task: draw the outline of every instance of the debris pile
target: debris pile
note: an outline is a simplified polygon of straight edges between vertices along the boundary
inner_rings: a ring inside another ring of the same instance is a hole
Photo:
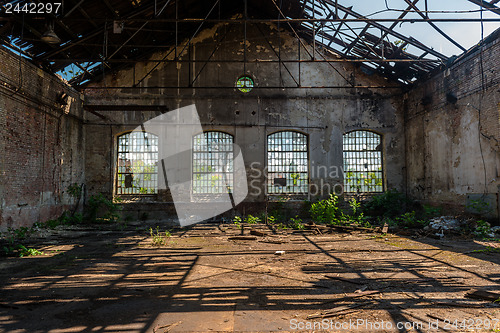
[[[460,231],[462,228],[462,223],[457,219],[453,217],[449,216],[443,216],[431,219],[429,225],[424,228],[425,230],[444,231]]]

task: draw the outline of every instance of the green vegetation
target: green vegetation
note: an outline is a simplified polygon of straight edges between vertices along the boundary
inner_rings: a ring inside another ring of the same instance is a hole
[[[441,209],[429,206],[424,206],[418,214],[416,209],[408,210],[411,208],[418,208],[417,204],[409,199],[403,194],[395,190],[390,190],[386,192],[375,196],[363,202],[358,201],[357,197],[351,197],[347,203],[350,209],[341,208],[342,204],[338,196],[334,194],[330,194],[329,198],[317,202],[311,203],[309,211],[313,222],[334,225],[353,225],[371,228],[373,224],[382,226],[385,223],[402,228],[421,228],[428,224],[428,218],[439,214]]]
[[[500,253],[500,248],[490,247],[492,246],[487,246],[485,249],[477,250],[472,251],[472,252],[477,253]]]
[[[423,228],[429,223],[429,219],[440,214],[440,208],[429,206],[420,207],[414,202],[410,200],[403,194],[393,189],[362,202],[356,197],[351,197],[345,204],[338,195],[332,193],[325,199],[314,202],[304,201],[301,208],[301,214],[293,217],[285,217],[293,210],[285,209],[284,204],[286,200],[282,197],[278,202],[273,202],[269,214],[262,213],[257,217],[250,215],[243,217],[236,216],[232,222],[242,228],[242,223],[255,224],[264,221],[278,229],[292,229],[301,230],[305,229],[304,219],[307,222],[312,221],[319,224],[347,226],[356,226],[370,228],[374,226],[381,226],[385,223],[397,228]]]
[[[436,217],[441,215],[441,209],[438,207],[436,207],[428,205],[424,205],[423,208],[424,213],[423,213],[425,218],[431,218]]]
[[[326,199],[315,202],[304,202],[304,207],[309,207],[309,213],[312,220],[316,223],[335,225],[351,225],[367,227],[374,225],[382,226],[386,223],[393,227],[407,229],[422,229],[429,225],[431,219],[442,215],[442,208],[428,205],[421,205],[414,201],[408,198],[403,194],[393,189],[383,193],[372,197],[362,202],[358,201],[357,197],[352,197],[347,201],[348,209],[343,201],[333,193]],[[490,224],[480,219],[474,229],[468,229],[466,227],[461,231],[467,234],[471,233],[477,237],[484,238],[491,237],[492,231]],[[470,204],[473,210],[483,213],[487,213],[490,205],[482,200],[471,200]]]
[[[280,223],[286,221],[288,216],[289,211],[285,209],[285,205],[286,199],[285,197],[280,197],[277,202],[273,202],[271,205],[271,208],[268,216],[273,216],[275,220],[274,222]]]
[[[255,217],[249,214],[245,219],[245,222],[249,224],[256,224],[261,222],[261,219],[259,217]]]
[[[60,217],[56,218],[58,219],[49,220],[45,222],[39,223],[37,223],[34,225],[40,228],[44,228],[55,229],[57,226],[62,225],[71,225],[80,224],[84,222],[84,218],[83,214],[77,213],[76,212],[73,216],[68,212],[63,212]]]
[[[339,208],[339,197],[334,194],[330,194],[329,198],[310,204],[310,217],[317,223],[321,223],[333,225],[347,225],[354,224],[359,226],[370,227],[371,226],[361,209],[361,203],[354,198],[351,198],[348,203],[351,210],[351,214],[346,213]]]
[[[399,216],[392,219],[388,218],[383,221],[387,222],[390,226],[397,226],[403,228],[421,228],[426,226],[429,222],[427,219],[418,219],[415,211],[410,211],[412,212],[407,212],[402,214]]]
[[[44,222],[36,222],[33,227],[54,229],[59,225],[70,225],[87,224],[118,222],[118,214],[119,206],[116,204],[121,200],[118,198],[113,201],[108,199],[101,193],[100,194],[93,195],[88,199],[87,204],[84,208],[83,213],[76,213],[75,210],[71,211],[65,211],[56,219],[49,220]],[[67,187],[68,194],[78,200],[82,194],[82,186],[75,183]]]
[[[290,220],[290,224],[291,228],[297,230],[301,230],[305,229],[305,227],[303,223],[302,224],[302,219],[298,218],[298,216],[294,217],[296,218],[291,218]]]
[[[14,256],[23,257],[30,256],[43,255],[44,253],[39,251],[36,249],[27,247],[19,242],[25,239],[34,232],[35,227],[30,228],[24,227],[16,229],[9,228],[7,232],[2,234],[2,237],[6,240],[6,244],[2,246],[1,255],[8,256]]]
[[[310,212],[311,217],[315,222],[328,224],[333,223],[337,216],[339,212],[338,201],[338,196],[332,193],[329,198],[313,203],[311,203]]]
[[[234,224],[240,229],[242,234],[243,234],[244,230],[244,226],[242,225],[243,221],[243,219],[239,216],[235,216],[233,219],[233,224]]]
[[[78,183],[74,183],[70,185],[67,190],[68,194],[74,198],[78,198],[81,196],[83,188],[81,187],[83,186],[76,184]]]
[[[395,45],[399,47],[405,43],[403,40],[398,40],[400,39],[394,41],[394,43]],[[402,51],[405,51],[409,48],[406,46],[402,48]]]
[[[368,216],[393,218],[407,212],[408,208],[414,204],[403,194],[393,189],[388,191],[387,191],[382,194],[374,196],[368,201],[364,204],[363,209],[364,214]]]
[[[474,212],[480,215],[483,215],[488,213],[491,212],[490,204],[482,199],[472,199],[474,200],[470,200],[466,207],[473,212]]]
[[[167,231],[161,232],[159,230],[159,226],[156,226],[156,229],[153,229],[151,226],[149,230],[150,231],[150,235],[152,238],[151,245],[154,246],[158,247],[167,245],[167,239],[171,237],[171,235],[170,231],[166,230]]]
[[[24,239],[29,236],[32,232],[32,229],[30,228],[25,227],[21,227],[17,229],[8,228],[8,231],[12,233],[13,233],[13,237],[17,239]]]
[[[361,205],[362,204],[355,199],[356,198],[351,198],[349,201],[349,205],[352,211],[352,215],[347,215],[343,213],[342,214],[342,221],[346,224],[354,224],[359,225],[365,227],[372,227],[371,225],[360,209]]]
[[[492,232],[490,224],[488,222],[481,220],[480,220],[476,222],[476,227],[473,233],[476,236],[482,238],[487,238]]]
[[[54,219],[43,222],[38,222],[33,226],[40,228],[46,228],[53,229],[60,225],[73,225],[84,224],[105,223],[118,222],[118,214],[119,206],[112,201],[105,198],[101,193],[97,195],[94,195],[89,198],[87,205],[84,209],[83,213],[72,213],[68,211],[63,212],[57,219]]]
[[[365,189],[370,191],[375,190],[378,188],[382,188],[383,182],[381,175],[380,168],[378,172],[356,172],[350,171],[346,172],[345,177],[346,184],[351,187],[357,188],[355,189],[361,192]]]
[[[235,216],[233,219],[233,223],[236,225],[240,226],[243,221],[241,217],[239,216]]]
[[[84,221],[88,223],[105,222],[116,222],[118,219],[117,210],[118,212],[118,207],[116,203],[104,197],[103,193],[99,193],[99,194],[91,196],[88,200],[86,208],[84,214]]]
[[[2,251],[4,256],[15,256],[22,257],[33,256],[44,255],[44,253],[34,248],[29,248],[21,244],[12,244],[14,245],[3,246]]]
[[[19,255],[19,257],[32,256],[43,255],[44,253],[40,251],[33,248],[28,248],[23,245],[18,245],[17,247]]]

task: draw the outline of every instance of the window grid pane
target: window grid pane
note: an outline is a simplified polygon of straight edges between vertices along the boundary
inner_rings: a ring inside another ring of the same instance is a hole
[[[212,194],[231,193],[233,189],[233,136],[223,132],[210,131],[199,134],[193,137],[193,155],[192,172],[193,176],[192,187],[193,194]]]
[[[374,192],[383,192],[383,178],[382,161],[381,136],[373,132],[367,131],[355,131],[344,134],[343,139],[344,179],[344,192],[349,193]]]
[[[308,192],[308,162],[307,139],[306,135],[298,132],[288,131],[283,131],[269,135],[267,140],[268,152],[268,183],[267,185],[269,194],[303,194]]]
[[[158,136],[145,132],[131,132],[118,137],[118,152],[117,175],[116,192],[118,195],[127,194],[131,194],[135,195],[140,194],[147,195],[156,194],[158,189],[158,179],[157,175],[158,171]]]

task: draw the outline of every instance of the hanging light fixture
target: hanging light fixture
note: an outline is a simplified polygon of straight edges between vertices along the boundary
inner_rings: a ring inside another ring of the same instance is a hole
[[[54,30],[54,23],[52,22],[48,24],[48,26],[47,31],[41,36],[41,40],[49,44],[60,44],[61,40],[55,33]]]

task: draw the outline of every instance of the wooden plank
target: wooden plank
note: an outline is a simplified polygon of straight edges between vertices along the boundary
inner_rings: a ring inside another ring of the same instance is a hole
[[[353,284],[360,285],[364,285],[366,281],[362,281],[350,279],[338,276],[326,275],[326,277],[332,279],[341,281]]]
[[[263,240],[259,240],[259,242],[274,244],[279,244],[288,243],[288,241],[282,240],[265,239],[261,239]]]
[[[343,314],[347,311],[356,308],[371,304],[371,302],[364,302],[360,303],[354,303],[352,304],[339,306],[322,313],[319,313],[307,316],[307,319],[311,319],[322,318],[337,316]]]
[[[232,240],[255,240],[258,238],[255,236],[232,236],[234,237],[230,237],[227,239]]]
[[[465,297],[482,300],[490,301],[494,302],[495,301],[500,301],[500,293],[496,292],[492,292],[484,290],[472,290],[465,295]]]
[[[357,293],[349,293],[347,294],[343,297],[331,300],[324,302],[325,303],[329,303],[340,302],[362,297],[377,294],[381,292],[380,290],[367,290],[369,291],[365,291]]]
[[[432,302],[432,304],[444,306],[454,307],[467,308],[484,308],[484,305],[482,304],[469,303],[446,301],[438,301],[436,302]]]
[[[267,236],[267,233],[254,229],[251,229],[250,232],[251,235],[253,235],[261,237]]]

